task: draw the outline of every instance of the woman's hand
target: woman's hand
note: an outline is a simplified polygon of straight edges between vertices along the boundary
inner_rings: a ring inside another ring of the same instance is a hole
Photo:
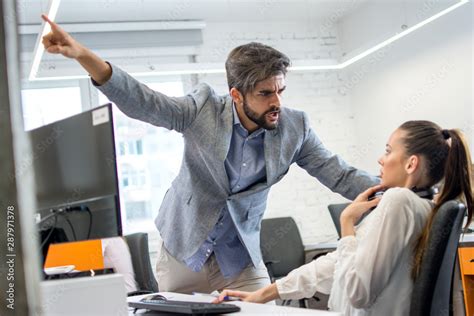
[[[341,214],[340,218],[341,226],[341,237],[355,234],[354,229],[355,224],[361,217],[365,212],[374,207],[377,206],[380,201],[379,197],[374,198],[374,199],[369,201],[368,198],[373,194],[383,188],[381,185],[377,185],[368,189],[360,194]]]
[[[255,292],[236,291],[234,290],[223,290],[220,294],[213,302],[214,303],[220,303],[225,301],[229,301],[229,296],[233,297],[238,298],[243,301],[251,302],[255,302],[260,303],[255,295],[256,290]]]
[[[260,303],[265,303],[279,298],[278,290],[275,283],[270,285],[253,292],[249,292],[232,290],[223,290],[219,296],[219,297],[214,300],[213,303],[219,303],[230,300],[227,297],[234,297],[238,298],[243,301],[247,302]]]

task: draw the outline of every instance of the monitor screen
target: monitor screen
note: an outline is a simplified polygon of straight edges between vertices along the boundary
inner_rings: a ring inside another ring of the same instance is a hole
[[[50,219],[40,227],[44,230],[54,228],[58,234],[42,233],[42,237],[49,237],[54,242],[79,240],[117,236],[122,234],[117,174],[115,156],[115,148],[111,105],[108,104],[30,131],[29,135],[33,152],[32,162],[34,167],[37,205],[37,211],[43,219],[52,213],[62,209],[68,210],[56,219]]]

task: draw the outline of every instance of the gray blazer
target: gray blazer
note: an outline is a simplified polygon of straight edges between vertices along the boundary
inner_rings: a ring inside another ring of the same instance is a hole
[[[184,158],[179,172],[165,196],[155,222],[162,237],[166,248],[178,260],[187,259],[196,252],[216,223],[223,207],[227,206],[239,234],[255,266],[261,261],[260,244],[260,227],[270,187],[281,180],[288,171],[291,164],[295,162],[327,187],[349,199],[353,199],[363,190],[377,183],[377,179],[364,172],[351,167],[338,157],[327,150],[310,127],[308,117],[304,112],[282,107],[279,125],[276,129],[265,133],[264,146],[266,169],[266,182],[257,183],[246,190],[235,194],[231,193],[224,164],[229,148],[233,128],[232,101],[229,96],[219,96],[207,84],[200,84],[190,93],[183,97],[169,97],[150,89],[113,65],[112,79],[98,88],[128,116],[162,127],[182,133],[184,138]]]

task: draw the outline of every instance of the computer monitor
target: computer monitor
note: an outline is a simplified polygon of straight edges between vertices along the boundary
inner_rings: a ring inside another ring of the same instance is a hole
[[[44,255],[50,242],[72,241],[110,237],[122,235],[122,231],[117,174],[112,109],[108,104],[33,130],[29,132],[33,153],[32,161],[35,172],[37,211],[41,219],[58,212],[59,216],[52,216],[40,226]]]

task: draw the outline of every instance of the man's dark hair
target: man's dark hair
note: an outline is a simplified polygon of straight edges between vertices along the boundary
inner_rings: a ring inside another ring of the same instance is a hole
[[[252,42],[247,44],[236,47],[230,52],[225,65],[226,66],[227,78],[229,89],[235,88],[245,96],[249,92],[253,91],[257,83],[261,81],[280,74],[286,75],[288,66],[290,65],[290,60],[286,55],[271,47],[260,43]]]

